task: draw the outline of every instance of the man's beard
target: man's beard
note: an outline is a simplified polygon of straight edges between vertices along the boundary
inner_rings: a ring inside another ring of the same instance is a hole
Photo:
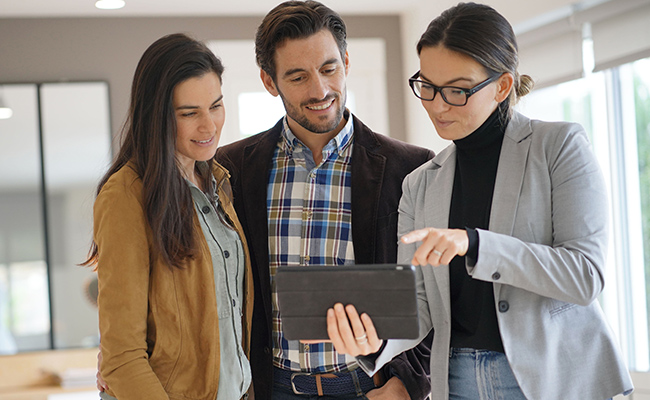
[[[280,96],[283,102],[287,115],[305,129],[314,133],[322,134],[331,132],[337,128],[343,117],[345,109],[346,98],[345,94],[342,100],[338,102],[339,108],[337,109],[333,120],[320,123],[315,123],[309,120],[305,114],[300,111],[303,107],[318,103],[333,100],[333,105],[342,98],[337,94],[332,94],[325,97],[325,99],[311,99],[308,101],[300,104],[300,109],[297,109],[287,102],[280,91]],[[346,93],[345,89],[342,93]]]

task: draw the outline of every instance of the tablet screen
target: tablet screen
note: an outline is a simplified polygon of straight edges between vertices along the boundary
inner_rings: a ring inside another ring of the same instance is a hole
[[[339,302],[345,305],[354,304],[360,314],[366,312],[371,318],[381,339],[413,339],[419,337],[415,269],[412,265],[394,264],[368,265],[334,266],[321,265],[307,266],[287,266],[278,268],[275,279],[284,337],[289,340],[313,340],[328,339],[326,323],[326,310]]]

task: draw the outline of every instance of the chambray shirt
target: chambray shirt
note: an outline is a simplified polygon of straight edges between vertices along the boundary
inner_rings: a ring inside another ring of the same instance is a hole
[[[210,251],[213,265],[219,319],[220,353],[219,384],[217,400],[229,400],[242,398],[251,384],[251,372],[249,362],[242,347],[242,322],[244,294],[245,259],[242,243],[237,233],[230,225],[225,214],[220,207],[215,207],[218,201],[213,204],[201,190],[191,182],[187,181],[189,186],[201,227]],[[207,163],[199,163],[199,168],[207,169]],[[213,177],[213,188],[217,187]],[[213,196],[217,199],[216,191]]]
[[[323,161],[316,166],[312,152],[290,131],[285,117],[281,136],[274,154],[267,187],[267,206],[269,230],[269,257],[272,293],[273,345],[274,366],[288,370],[315,373],[339,372],[357,368],[358,364],[353,357],[338,354],[330,343],[308,344],[286,340],[282,333],[282,324],[274,278],[277,268],[288,268],[299,265],[319,265],[323,264],[344,265],[354,264],[354,256],[351,223],[351,164],[353,141],[353,116],[346,111],[347,122],[341,132],[326,145],[322,151]]]

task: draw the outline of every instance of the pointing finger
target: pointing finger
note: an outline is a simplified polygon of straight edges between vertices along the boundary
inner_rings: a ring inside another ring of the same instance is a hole
[[[426,238],[433,228],[423,228],[425,229],[420,229],[412,231],[406,234],[401,237],[401,241],[406,244],[424,240]]]

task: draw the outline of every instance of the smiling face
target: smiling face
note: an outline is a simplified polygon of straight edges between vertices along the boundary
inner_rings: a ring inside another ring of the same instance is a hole
[[[349,68],[348,56],[343,60],[335,39],[326,28],[304,39],[289,39],[275,50],[276,79],[261,71],[262,80],[266,88],[272,95],[281,97],[287,113],[289,126],[293,133],[303,141],[306,135],[323,134],[333,138],[344,125],[343,115],[346,101],[346,79]]]
[[[173,105],[177,127],[176,156],[180,163],[186,177],[192,177],[196,161],[206,161],[212,158],[216,151],[221,132],[225,119],[225,113],[220,79],[215,72],[209,72],[199,77],[191,78],[176,85],[173,92]]]
[[[432,101],[421,101],[434,125],[439,136],[444,139],[451,140],[456,140],[464,138],[479,128],[496,109],[500,102],[506,99],[512,87],[513,79],[511,74],[506,73],[470,97],[466,105],[462,106],[453,106],[445,103],[439,93]],[[420,79],[437,86],[452,86],[469,89],[489,78],[484,67],[468,56],[448,49],[439,45],[439,46],[423,48],[420,54]]]

